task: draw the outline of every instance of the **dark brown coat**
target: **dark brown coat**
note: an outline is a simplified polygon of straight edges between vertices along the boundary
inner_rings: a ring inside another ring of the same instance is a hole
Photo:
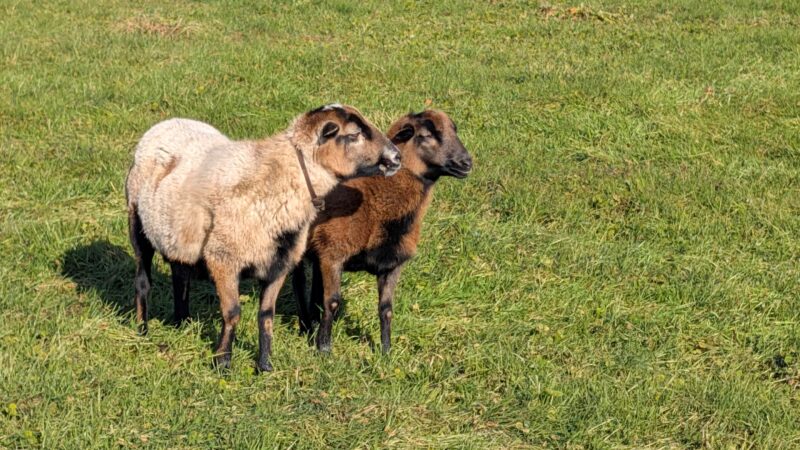
[[[383,352],[389,352],[393,294],[404,263],[416,254],[423,219],[432,197],[434,185],[441,176],[465,177],[471,170],[472,160],[456,134],[456,126],[447,115],[440,111],[431,110],[402,117],[391,126],[388,135],[401,151],[402,169],[393,177],[370,177],[351,180],[337,186],[325,199],[327,209],[319,214],[310,232],[307,256],[314,266],[311,307],[305,300],[305,273],[302,265],[295,270],[293,280],[303,331],[309,331],[312,322],[319,319],[319,305],[323,311],[316,344],[321,351],[330,351],[332,320],[341,302],[340,285],[342,271],[365,271],[377,276]]]

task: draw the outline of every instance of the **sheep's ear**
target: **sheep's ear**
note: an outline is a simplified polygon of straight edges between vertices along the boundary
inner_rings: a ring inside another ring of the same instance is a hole
[[[412,138],[414,135],[415,131],[413,126],[409,124],[404,127],[391,139],[393,143],[397,144],[405,142]]]
[[[332,122],[327,122],[323,127],[320,140],[324,141],[336,136],[339,130],[339,126]]]

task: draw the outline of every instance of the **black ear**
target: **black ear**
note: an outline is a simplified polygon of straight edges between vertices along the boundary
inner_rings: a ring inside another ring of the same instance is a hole
[[[323,127],[321,134],[320,141],[324,142],[324,141],[336,136],[339,130],[339,126],[332,122],[327,122]]]
[[[413,137],[415,133],[414,127],[412,125],[408,124],[401,129],[394,137],[392,137],[391,141],[396,144],[403,143],[407,141]]]

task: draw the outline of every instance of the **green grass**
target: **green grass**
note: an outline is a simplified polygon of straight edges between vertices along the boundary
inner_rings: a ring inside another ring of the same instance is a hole
[[[800,2],[740,0],[728,2],[591,0],[581,4],[498,1],[302,2],[162,2],[7,1],[0,4],[0,410],[0,447],[85,448],[397,447],[468,448],[800,448],[800,192]],[[382,129],[402,114],[429,103],[450,113],[477,165],[469,179],[441,181],[426,222],[420,252],[404,273],[397,295],[393,354],[385,358],[371,349],[378,336],[374,280],[361,273],[345,277],[346,314],[334,326],[334,354],[321,358],[300,335],[289,291],[283,292],[275,334],[274,374],[253,375],[256,335],[254,286],[243,284],[243,315],[231,372],[221,374],[210,368],[210,353],[220,324],[211,285],[195,284],[192,323],[177,329],[167,324],[171,311],[168,267],[158,263],[150,336],[138,337],[131,313],[133,263],[127,239],[123,184],[136,140],[150,125],[170,116],[204,119],[236,138],[264,136],[285,128],[294,115],[332,100],[356,105]]]

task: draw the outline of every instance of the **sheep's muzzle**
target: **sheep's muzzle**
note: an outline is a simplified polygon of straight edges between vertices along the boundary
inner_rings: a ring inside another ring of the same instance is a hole
[[[379,161],[378,168],[384,176],[392,176],[401,168],[400,154],[398,149],[394,144],[390,143],[384,147],[381,157]]]

